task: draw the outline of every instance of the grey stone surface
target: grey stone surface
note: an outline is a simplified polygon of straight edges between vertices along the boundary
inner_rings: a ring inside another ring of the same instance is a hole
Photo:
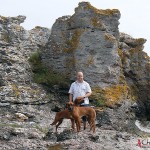
[[[124,33],[120,33],[120,39],[119,46],[122,51],[122,65],[124,74],[127,82],[132,88],[131,93],[132,91],[132,95],[134,95],[133,99],[136,100],[139,106],[139,108],[136,112],[137,116],[142,119],[146,118],[143,116],[146,116],[149,121],[150,119],[150,99],[149,95],[150,91],[150,67],[150,58],[143,50],[144,46],[143,45],[146,41],[147,40],[142,38],[136,39]]]
[[[119,78],[121,74],[121,70],[120,67],[121,63],[120,58],[117,52],[119,32],[118,28],[120,13],[118,10],[99,10],[90,5],[89,3],[84,2],[79,4],[79,6],[75,9],[75,13],[71,16],[66,16],[57,19],[52,28],[51,35],[49,41],[46,46],[46,48],[43,54],[43,62],[45,63],[54,70],[63,73],[68,76],[73,80],[75,75],[76,71],[80,70],[84,72],[86,79],[91,85],[93,87],[99,86],[100,87],[104,87],[119,83]]]
[[[23,23],[26,17],[25,16],[9,17],[4,17],[0,16],[0,24],[1,28],[0,33],[0,40],[1,44],[0,49],[0,84],[1,88],[0,93],[0,101],[5,102],[22,102],[24,103],[36,101],[40,101],[45,97],[46,99],[46,92],[36,84],[31,82],[32,78],[32,75],[31,68],[29,64],[28,59],[33,52],[35,52],[47,43],[48,39],[50,35],[50,30],[46,28],[39,27],[35,27],[34,29],[28,31],[23,28],[19,23]]]

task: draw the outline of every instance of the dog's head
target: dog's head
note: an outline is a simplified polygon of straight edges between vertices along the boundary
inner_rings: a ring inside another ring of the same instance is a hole
[[[80,106],[80,104],[84,103],[84,101],[83,97],[77,97],[74,102],[76,106]]]
[[[76,100],[82,100],[84,98],[82,97],[77,97]]]
[[[74,103],[72,102],[67,102],[66,104],[66,108],[70,111],[72,111],[74,106]]]

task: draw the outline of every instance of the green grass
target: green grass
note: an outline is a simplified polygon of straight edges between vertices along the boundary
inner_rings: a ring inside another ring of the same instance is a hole
[[[23,126],[13,123],[14,124],[10,124],[6,123],[8,124],[4,123],[0,123],[0,127],[9,127],[18,128],[22,128]]]
[[[102,107],[106,105],[105,100],[102,98],[94,101],[94,105],[97,107]]]
[[[49,128],[48,126],[44,127],[39,126],[41,125],[36,124],[33,128],[35,128],[42,132],[46,134],[48,132]]]
[[[29,61],[31,65],[33,73],[33,81],[36,83],[45,85],[50,86],[57,85],[61,88],[65,88],[67,87],[68,89],[69,84],[70,84],[68,79],[63,75],[52,70],[54,69],[50,68],[49,68],[44,65],[41,60],[41,55],[40,51],[38,51],[34,53],[30,56]]]

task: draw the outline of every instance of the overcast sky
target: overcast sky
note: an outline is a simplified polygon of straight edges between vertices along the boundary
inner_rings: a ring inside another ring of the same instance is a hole
[[[57,18],[66,15],[72,15],[74,12],[74,8],[78,6],[78,3],[82,1],[80,0],[0,0],[0,15],[5,16],[11,16],[24,15],[28,18],[26,20],[22,25],[27,29],[31,29],[35,27],[36,26],[41,26],[50,28]],[[111,9],[116,8],[120,10],[121,11],[121,15],[120,24],[119,26],[120,32],[124,32],[128,34],[129,34],[135,38],[139,38],[142,37],[147,39],[144,50],[145,51],[150,55],[150,4],[150,0],[89,0],[90,3],[94,6],[100,9],[105,9],[109,8]]]

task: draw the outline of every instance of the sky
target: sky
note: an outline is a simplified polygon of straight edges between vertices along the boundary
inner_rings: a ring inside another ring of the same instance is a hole
[[[82,1],[80,0],[0,0],[0,15],[5,16],[11,16],[11,17],[19,15],[25,15],[27,18],[23,24],[21,24],[24,28],[29,30],[35,27],[36,26],[40,26],[44,27],[51,28],[53,24],[57,18],[66,15],[72,15],[74,12],[74,8],[78,6],[78,3]],[[144,50],[150,57],[150,4],[150,0],[84,0],[89,2],[94,6],[99,9],[119,9],[121,13],[121,16],[119,28],[120,32],[124,32],[130,35],[135,38],[146,38],[147,40]]]

